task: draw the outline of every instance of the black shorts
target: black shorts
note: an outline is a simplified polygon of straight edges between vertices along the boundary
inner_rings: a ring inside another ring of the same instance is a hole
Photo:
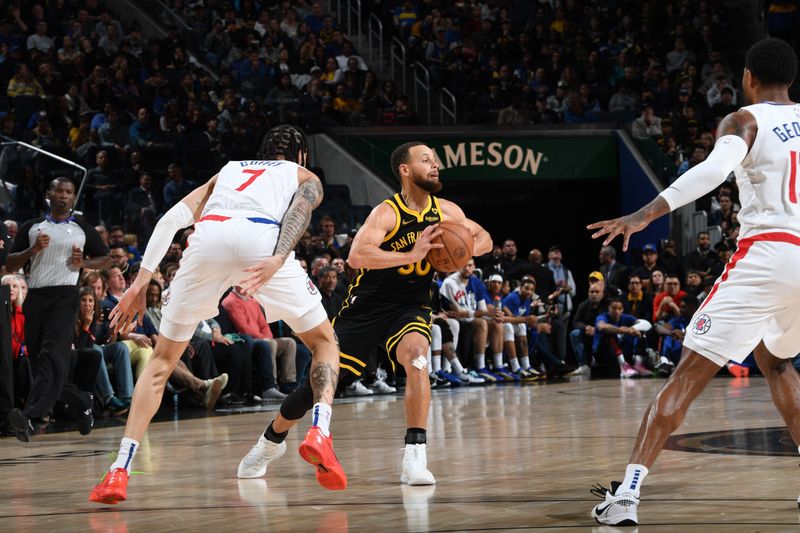
[[[392,366],[392,372],[396,371],[397,363],[396,348],[406,333],[416,332],[424,336],[430,344],[431,338],[431,308],[426,306],[390,303],[358,297],[355,303],[344,305],[338,316],[333,321],[334,330],[338,338],[340,353],[340,383],[350,384],[356,379],[360,378],[369,358],[379,350],[385,351]]]

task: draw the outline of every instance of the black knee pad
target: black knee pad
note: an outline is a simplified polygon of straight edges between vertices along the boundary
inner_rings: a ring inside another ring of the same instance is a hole
[[[283,417],[288,420],[297,420],[303,417],[314,405],[313,396],[313,392],[310,386],[308,379],[305,379],[300,386],[299,386],[283,400],[280,408],[280,412]]]

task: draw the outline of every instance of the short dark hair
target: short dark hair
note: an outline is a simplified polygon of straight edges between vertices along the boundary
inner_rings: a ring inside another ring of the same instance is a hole
[[[706,235],[710,236],[710,234],[708,231],[702,230],[704,231],[699,231],[696,236],[698,238],[702,235]]]
[[[607,306],[609,307],[614,303],[619,303],[619,304],[624,306],[623,302],[622,302],[621,298],[614,296],[615,297],[611,297],[607,298]]]
[[[326,274],[329,272],[335,272],[338,278],[338,273],[334,268],[330,266],[325,266],[327,267],[324,267],[319,271],[317,275],[317,279],[321,279]]]
[[[74,181],[70,178],[61,176],[62,177],[57,177],[51,180],[48,186],[48,191],[53,191],[59,184],[64,183],[68,183],[72,185],[75,190],[77,188]]]
[[[390,162],[392,170],[398,180],[401,178],[399,170],[399,166],[402,164],[407,164],[409,161],[410,149],[417,146],[423,146],[426,144],[418,141],[417,141],[414,141],[405,143],[395,148],[390,157]]]
[[[796,76],[798,67],[798,61],[796,53],[788,43],[780,39],[774,38],[766,38],[755,43],[748,51],[745,58],[745,66],[760,83],[767,86],[774,85],[788,86],[792,84]]]
[[[109,246],[109,250],[120,248],[118,249],[123,249],[127,254],[127,246],[123,243],[114,243]]]

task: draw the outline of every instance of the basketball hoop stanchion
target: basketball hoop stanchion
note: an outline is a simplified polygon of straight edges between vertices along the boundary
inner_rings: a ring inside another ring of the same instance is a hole
[[[76,193],[76,200],[70,213],[73,214],[82,194],[88,173],[88,169],[85,167],[67,159],[30,144],[0,135],[0,147],[5,147],[15,145],[23,147],[42,154],[50,158],[77,169],[81,170],[83,174],[80,184]],[[0,176],[0,182],[5,189],[5,180]]]

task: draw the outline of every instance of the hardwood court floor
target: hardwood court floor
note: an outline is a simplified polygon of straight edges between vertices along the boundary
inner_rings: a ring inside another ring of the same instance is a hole
[[[343,532],[551,530],[609,532],[618,530],[596,526],[588,513],[597,500],[588,492],[592,484],[621,478],[642,413],[663,381],[657,380],[627,381],[607,380],[538,385],[471,388],[434,393],[429,434],[429,464],[439,483],[434,487],[406,487],[399,484],[402,437],[404,433],[402,396],[377,397],[334,406],[333,427],[337,453],[350,479],[347,491],[330,493],[317,486],[312,469],[295,453],[302,431],[290,432],[288,453],[272,465],[265,479],[236,480],[236,466],[272,416],[264,412],[153,423],[135,460],[128,501],[114,507],[88,503],[88,493],[110,461],[122,432],[120,428],[97,429],[87,438],[73,432],[45,435],[26,445],[9,438],[0,442],[0,532],[80,531],[121,533],[139,531],[288,531]],[[764,379],[734,380],[718,377],[698,401],[669,447],[695,451],[665,450],[645,485],[640,513],[642,532],[797,531],[800,527],[796,497],[800,488],[797,453],[772,405]]]

